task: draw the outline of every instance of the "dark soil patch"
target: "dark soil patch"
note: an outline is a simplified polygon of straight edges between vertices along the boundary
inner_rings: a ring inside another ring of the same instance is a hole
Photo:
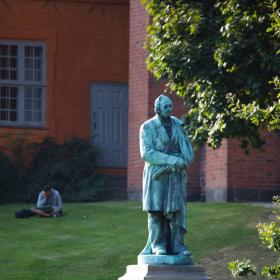
[[[204,266],[207,274],[214,280],[228,280],[233,279],[230,272],[228,268],[228,263],[237,259],[241,260],[247,258],[251,259],[253,263],[257,266],[258,272],[258,276],[251,276],[242,278],[248,280],[250,279],[261,280],[265,279],[260,276],[260,271],[262,266],[276,261],[277,256],[260,244],[260,246],[254,247],[249,246],[244,248],[238,247],[228,247],[223,249],[219,251],[214,255],[203,258],[200,263]]]

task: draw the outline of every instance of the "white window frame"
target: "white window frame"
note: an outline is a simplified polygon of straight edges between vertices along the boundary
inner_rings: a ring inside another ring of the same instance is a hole
[[[16,45],[18,48],[18,63],[17,67],[18,73],[18,80],[2,80],[0,75],[0,86],[17,87],[18,89],[18,121],[6,121],[0,120],[0,126],[7,126],[40,127],[44,127],[45,125],[46,96],[46,79],[47,81],[46,72],[46,54],[47,52],[45,43],[40,41],[36,41],[6,40],[0,40],[0,45]],[[39,122],[32,121],[28,122],[24,120],[24,105],[25,101],[24,96],[24,91],[25,87],[38,87],[42,89],[42,112],[41,121]],[[24,75],[25,70],[24,65],[25,54],[24,52],[26,46],[35,47],[42,47],[43,54],[42,55],[42,81],[29,81],[25,80]]]

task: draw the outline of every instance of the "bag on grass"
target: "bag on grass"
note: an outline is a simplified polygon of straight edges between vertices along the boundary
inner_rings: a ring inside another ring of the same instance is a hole
[[[29,209],[23,209],[15,213],[15,218],[26,218],[33,217],[34,215],[34,213]]]

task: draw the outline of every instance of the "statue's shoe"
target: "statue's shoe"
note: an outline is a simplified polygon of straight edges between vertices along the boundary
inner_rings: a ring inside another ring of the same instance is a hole
[[[153,249],[153,253],[157,255],[166,255],[167,253],[167,251],[163,248],[162,248],[158,247],[160,248],[155,248]]]
[[[181,246],[180,250],[178,254],[180,255],[187,256],[191,254],[187,247],[185,246]]]

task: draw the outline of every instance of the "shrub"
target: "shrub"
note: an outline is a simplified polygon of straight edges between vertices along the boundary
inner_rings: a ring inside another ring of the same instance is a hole
[[[7,202],[35,202],[38,194],[44,185],[49,183],[61,192],[64,201],[95,201],[104,199],[104,190],[105,178],[96,174],[96,164],[99,153],[96,148],[87,140],[75,138],[69,140],[62,144],[58,144],[49,137],[46,137],[41,143],[30,143],[28,140],[28,134],[25,132],[15,135],[6,135],[7,144],[6,145],[9,151],[10,157],[6,156],[4,153],[0,152],[0,160],[1,164],[0,173],[0,203]]]
[[[261,223],[257,226],[259,234],[260,239],[265,246],[269,249],[277,253],[279,258],[275,264],[270,264],[263,267],[261,272],[262,276],[266,279],[280,279],[280,260],[279,256],[280,250],[280,227],[279,223],[280,219],[280,196],[274,196],[273,201],[276,207],[276,211],[273,212],[276,214],[276,220],[268,224],[266,223]],[[256,275],[256,267],[252,264],[250,260],[245,260],[241,261],[237,260],[229,263],[229,268],[232,272],[232,276],[235,277],[248,276],[251,272],[251,274]]]
[[[26,171],[29,166],[29,163],[32,158],[32,145],[29,144],[28,139],[29,133],[26,131],[24,129],[21,133],[13,135],[11,134],[7,134],[4,136],[6,139],[6,147],[9,152],[11,156],[11,158],[18,173],[20,175],[24,176]]]
[[[96,174],[96,163],[99,153],[96,148],[89,141],[76,138],[71,139],[60,145],[56,143],[50,138],[45,138],[41,143],[33,145],[34,156],[30,167],[27,173],[27,181],[29,184],[29,196],[27,197],[27,201],[34,201],[35,197],[41,189],[46,183],[50,183],[61,192],[64,201],[92,201],[101,200],[103,195],[103,189],[105,178],[101,177]]]
[[[6,155],[2,152],[0,150],[0,163],[1,161],[0,176],[1,180],[0,181],[0,203],[9,202],[16,202],[19,198],[20,190],[21,186],[19,183],[19,177],[13,162],[12,162],[11,158]]]

